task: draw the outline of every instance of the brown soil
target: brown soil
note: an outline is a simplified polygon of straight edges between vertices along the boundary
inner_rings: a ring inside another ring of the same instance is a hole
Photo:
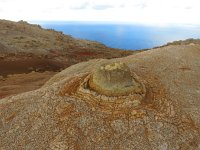
[[[46,72],[48,71],[41,73],[37,72],[25,73],[21,74],[9,75],[7,77],[3,78],[0,79],[0,99],[5,97],[8,96],[18,94],[20,93],[29,91],[34,90],[39,88],[55,74],[57,72]]]
[[[31,58],[26,60],[22,60],[4,61],[0,61],[0,71],[2,76],[6,76],[10,74],[28,73],[32,71],[41,71],[39,72],[48,71],[57,71],[64,66],[62,65],[64,64],[55,61],[53,60],[45,59]]]

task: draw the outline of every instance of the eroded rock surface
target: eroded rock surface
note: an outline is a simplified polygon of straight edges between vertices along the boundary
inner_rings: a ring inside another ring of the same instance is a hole
[[[101,107],[103,110],[111,113],[113,110],[117,111],[121,111],[135,107],[139,106],[142,102],[145,97],[146,93],[146,89],[143,83],[135,73],[131,72],[129,68],[126,64],[119,62],[111,62],[113,63],[104,64],[99,67],[95,69],[90,73],[82,74],[80,76],[69,79],[70,83],[67,82],[60,92],[61,95],[72,95],[78,99],[82,99],[89,104],[95,109],[97,109]]]
[[[127,95],[131,93],[137,93],[141,92],[142,88],[140,84],[136,81],[137,79],[136,75],[132,73],[126,64],[119,62],[114,62],[116,63],[107,64],[102,66],[98,69],[96,69],[89,80],[89,87],[99,93],[109,96],[120,96]]]
[[[200,48],[194,44],[187,46],[171,46],[156,49],[124,58],[112,60],[104,60],[104,59],[89,61],[72,66],[51,78],[43,87],[38,90],[22,94],[12,97],[5,98],[0,101],[0,149],[10,150],[15,149],[98,149],[147,149],[156,149],[160,150],[174,149],[187,150],[200,149],[200,103],[199,99],[200,95],[200,67]],[[104,76],[109,73],[110,77]]]

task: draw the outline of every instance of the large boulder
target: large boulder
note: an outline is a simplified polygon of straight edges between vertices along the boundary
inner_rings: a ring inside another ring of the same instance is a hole
[[[52,78],[40,89],[0,100],[0,149],[8,150],[17,149],[112,149],[156,149],[160,150],[173,149],[200,149],[200,71],[200,48],[195,45],[183,45],[179,46],[169,46],[144,52],[134,55],[119,59],[108,60],[102,59],[89,61],[72,66],[63,71]],[[105,71],[112,76],[112,79],[104,76]],[[117,94],[110,86],[115,87],[120,94]],[[123,85],[129,85],[130,89],[125,86]]]

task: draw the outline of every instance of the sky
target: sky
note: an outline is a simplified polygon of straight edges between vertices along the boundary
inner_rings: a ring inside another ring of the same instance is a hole
[[[167,24],[200,24],[200,0],[0,0],[0,19],[3,19],[17,21],[21,20],[32,21],[102,21],[121,22],[125,22],[147,24],[158,24],[162,25]]]

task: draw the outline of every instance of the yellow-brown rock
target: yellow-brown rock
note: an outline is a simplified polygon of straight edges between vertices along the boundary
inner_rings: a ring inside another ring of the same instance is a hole
[[[200,48],[196,45],[179,45],[154,49],[134,55],[119,59],[109,60],[102,59],[94,60],[74,65],[59,73],[52,78],[40,89],[0,100],[0,149],[4,150],[23,149],[33,150],[37,149],[41,150],[45,149],[56,150],[76,149],[91,150],[105,149],[128,150],[177,150],[196,150],[200,149],[200,82]],[[112,79],[105,77],[100,69],[111,74]],[[109,87],[117,87],[117,92]],[[135,86],[141,90],[135,90]],[[128,89],[125,85],[130,85]],[[123,73],[125,74],[126,78],[124,78]],[[113,70],[116,74],[112,74]],[[107,83],[110,79],[111,82]]]
[[[103,65],[99,68],[94,71],[89,80],[89,87],[95,91],[97,91],[97,92],[107,96],[119,96],[128,95],[132,93],[137,93],[142,91],[142,90],[139,83],[134,79],[133,75],[128,67],[128,66],[123,63],[119,62],[114,62],[114,63]]]

